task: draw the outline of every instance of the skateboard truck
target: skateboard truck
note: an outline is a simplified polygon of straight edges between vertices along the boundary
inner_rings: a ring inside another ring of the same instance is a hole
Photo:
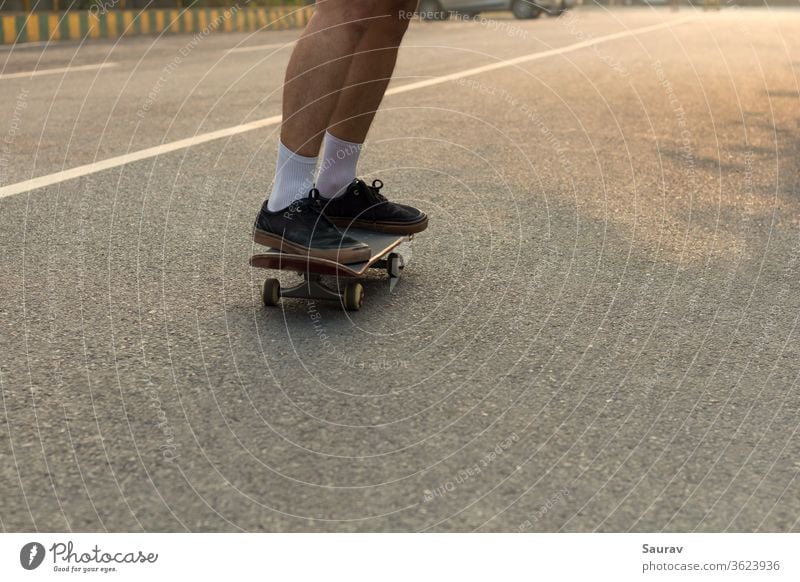
[[[390,285],[390,292],[393,290],[400,278],[402,270],[405,266],[405,262],[403,256],[393,252],[388,254],[385,258],[375,262],[373,267],[386,269]]]
[[[313,300],[338,300],[347,310],[354,311],[359,310],[363,304],[364,290],[363,284],[353,279],[341,285],[342,278],[353,278],[363,276],[368,269],[385,269],[388,275],[390,292],[393,290],[400,278],[405,262],[401,253],[393,252],[400,243],[411,241],[412,235],[401,236],[370,232],[360,232],[354,236],[368,243],[372,251],[372,255],[368,261],[355,264],[344,264],[328,260],[286,253],[276,250],[271,250],[251,257],[250,264],[255,267],[295,271],[303,277],[303,281],[289,288],[282,288],[277,278],[266,278],[262,291],[262,300],[265,306],[277,306],[283,297]],[[323,275],[336,277],[337,283],[335,288],[325,284],[322,280]]]
[[[322,275],[315,273],[303,272],[303,282],[288,288],[281,288],[277,279],[267,279],[264,285],[264,305],[269,306],[277,305],[280,299],[286,297],[304,299],[337,300],[344,305],[347,310],[359,310],[363,302],[364,289],[362,284],[358,282],[348,282],[341,291],[332,288],[324,284],[321,280]]]
[[[265,306],[277,306],[281,298],[288,298],[330,300],[338,300],[348,311],[356,311],[360,309],[363,303],[364,290],[361,282],[351,281],[345,284],[341,291],[332,288],[322,283],[322,274],[302,271],[303,280],[296,285],[286,288],[282,288],[278,279],[268,278],[264,283],[262,300]],[[389,279],[390,293],[399,280],[403,266],[402,257],[393,253],[387,257],[385,262]]]

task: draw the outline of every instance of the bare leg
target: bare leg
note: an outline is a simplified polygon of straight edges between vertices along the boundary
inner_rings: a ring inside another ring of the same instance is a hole
[[[416,0],[385,0],[375,3],[375,19],[358,44],[335,108],[329,121],[320,173],[316,184],[321,197],[325,200],[324,215],[340,228],[358,228],[405,235],[421,232],[427,228],[428,218],[426,214],[411,206],[389,202],[379,191],[382,185],[375,183],[371,186],[356,179],[356,166],[360,150],[394,69],[399,45],[407,28],[410,16],[416,5]]]
[[[303,156],[313,157],[318,153],[324,132],[327,128],[339,98],[339,92],[347,77],[353,58],[353,54],[370,26],[375,22],[375,3],[364,0],[322,0],[317,3],[315,12],[292,53],[287,70],[283,96],[283,123],[281,129],[281,141],[290,150]]]
[[[337,137],[349,142],[363,143],[391,78],[396,61],[399,46],[406,31],[411,15],[417,4],[417,0],[393,0],[378,3],[368,29],[363,35],[355,48],[355,53],[351,60],[344,84],[328,125],[329,131]]]
[[[427,216],[416,208],[390,203],[383,198],[377,206],[368,200],[371,190],[360,200],[369,206],[365,209],[335,201],[326,202],[324,215],[320,214],[319,197],[306,190],[312,181],[323,136],[328,128],[338,124],[350,139],[363,140],[384,93],[396,59],[397,48],[409,21],[399,15],[400,6],[412,11],[417,0],[318,0],[315,12],[293,52],[287,70],[283,99],[283,117],[275,178],[269,198],[262,206],[255,223],[253,236],[256,243],[289,252],[346,262],[359,262],[369,259],[370,250],[368,246],[340,232],[334,225],[345,221],[347,227],[357,218],[374,230],[404,234],[418,233],[427,227]],[[348,84],[361,86],[350,90],[342,91]]]

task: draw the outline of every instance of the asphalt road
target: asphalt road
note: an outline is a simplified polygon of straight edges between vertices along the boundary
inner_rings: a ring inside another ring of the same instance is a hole
[[[264,310],[258,289],[267,272],[249,268],[251,222],[272,178],[277,124],[176,148],[168,144],[277,115],[288,48],[228,49],[290,43],[297,32],[130,39],[0,49],[0,452],[1,530],[80,531],[800,531],[800,344],[798,338],[800,251],[798,148],[800,125],[800,12],[787,10],[682,11],[617,9],[579,11],[569,18],[411,24],[392,87],[368,139],[360,172],[383,180],[391,198],[419,205],[431,215],[430,228],[415,240],[411,262],[394,293],[380,277],[368,281],[363,311],[345,314],[338,305],[285,300],[280,309]],[[28,77],[17,72],[104,64],[112,66]],[[117,157],[165,144],[166,151],[137,160]],[[77,178],[59,172],[89,165]],[[42,188],[24,182],[49,175]]]

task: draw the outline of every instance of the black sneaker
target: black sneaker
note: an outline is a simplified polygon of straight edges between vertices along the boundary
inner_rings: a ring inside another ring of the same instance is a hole
[[[369,260],[371,253],[369,246],[345,235],[321,213],[321,207],[318,190],[312,188],[308,197],[294,202],[289,207],[275,212],[269,211],[265,201],[255,222],[253,238],[256,243],[289,253],[331,260],[341,263],[355,263]]]
[[[371,186],[356,178],[347,188],[342,196],[328,200],[322,199],[324,214],[336,225],[342,228],[359,228],[395,234],[410,234],[420,232],[427,228],[428,218],[426,214],[413,207],[388,201],[380,192],[383,183],[379,180],[374,180]]]

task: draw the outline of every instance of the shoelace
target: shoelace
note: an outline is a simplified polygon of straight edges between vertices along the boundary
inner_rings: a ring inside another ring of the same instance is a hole
[[[316,215],[321,215],[324,219],[321,197],[318,189],[312,188],[306,198],[302,198],[293,202],[286,211],[290,213],[302,214],[306,210]]]
[[[357,180],[355,194],[358,195],[363,193],[370,203],[375,204],[388,201],[386,197],[380,193],[380,190],[384,185],[382,181],[378,179],[373,181],[371,186],[360,180]]]
[[[297,213],[302,213],[304,209],[308,209],[313,213],[318,214],[322,212],[322,207],[319,190],[315,188],[311,188],[307,197],[295,201],[289,206],[290,212]]]
[[[313,213],[317,216],[317,223],[324,223],[335,230],[339,230],[324,212],[323,201],[320,193],[318,189],[314,187],[310,190],[306,199],[307,203],[305,206]]]
[[[319,211],[321,208],[321,197],[320,193],[318,189],[314,187],[309,190],[308,199],[310,204],[314,209]]]

